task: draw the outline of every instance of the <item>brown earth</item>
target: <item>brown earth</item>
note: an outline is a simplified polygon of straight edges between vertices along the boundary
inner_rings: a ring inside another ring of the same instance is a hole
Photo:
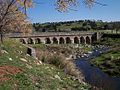
[[[5,81],[10,80],[10,78],[6,76],[9,75],[17,75],[15,74],[19,73],[23,71],[21,68],[13,66],[0,66],[0,83],[1,81]]]

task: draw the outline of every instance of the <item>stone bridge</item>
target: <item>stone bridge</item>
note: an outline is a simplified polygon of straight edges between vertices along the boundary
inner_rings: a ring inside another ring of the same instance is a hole
[[[13,35],[9,38],[15,38],[21,42],[21,43],[26,44],[41,44],[39,43],[48,44],[90,44],[97,40],[97,38],[98,38],[96,33],[94,32],[68,32],[70,33],[66,32],[45,32],[43,33],[42,31],[41,33],[29,35],[23,35],[25,36],[19,35]]]

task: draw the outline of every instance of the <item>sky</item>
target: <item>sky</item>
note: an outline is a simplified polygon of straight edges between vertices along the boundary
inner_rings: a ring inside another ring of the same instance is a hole
[[[112,21],[120,21],[120,0],[96,0],[96,1],[101,3],[103,4],[107,4],[107,6],[102,6],[97,4],[93,4],[95,5],[90,9],[83,3],[83,0],[77,0],[79,1],[77,5],[77,7],[70,7],[75,10],[70,10],[66,12],[62,12],[62,13],[57,11],[55,8],[55,1],[57,0],[36,0],[35,1],[40,3],[38,4],[34,4],[34,6],[27,11],[28,17],[31,22],[34,23],[39,22],[37,23],[53,22],[68,21],[79,20],[83,20],[87,19],[91,20],[95,20]]]

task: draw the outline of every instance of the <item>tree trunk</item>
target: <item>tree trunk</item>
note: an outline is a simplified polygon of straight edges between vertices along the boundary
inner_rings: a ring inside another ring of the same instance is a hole
[[[0,33],[0,40],[2,44],[3,42],[3,35],[4,34]]]
[[[0,28],[0,42],[3,43],[3,36],[2,29],[2,25]]]

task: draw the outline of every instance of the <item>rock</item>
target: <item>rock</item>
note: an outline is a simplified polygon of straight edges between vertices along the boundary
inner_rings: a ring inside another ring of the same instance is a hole
[[[20,51],[18,52],[21,54],[24,52]]]
[[[61,81],[62,81],[60,77],[57,75],[55,75],[55,78],[60,80]]]
[[[26,54],[26,56],[31,56],[28,54]]]
[[[41,65],[43,63],[39,60],[36,60],[35,63],[37,65]]]
[[[15,57],[18,58],[18,56]]]
[[[52,70],[55,68],[51,67]]]
[[[1,50],[1,53],[4,54],[5,53],[6,54],[10,54],[5,50]]]
[[[84,53],[83,55],[86,56],[88,55]]]
[[[29,65],[27,64],[26,63],[26,67],[30,69],[33,67]]]
[[[85,56],[82,55],[81,57],[83,58]]]
[[[22,48],[22,46],[18,46],[21,48]]]
[[[8,59],[11,61],[14,59],[10,58]]]
[[[90,54],[92,54],[92,51],[87,52]]]
[[[53,52],[55,54],[58,52]]]
[[[62,90],[58,88],[57,88],[57,90]]]
[[[66,60],[72,59],[70,58],[66,58]]]
[[[26,62],[27,62],[27,60],[23,58],[20,58],[21,61]]]
[[[37,83],[36,81],[35,85],[39,85],[38,81]]]

